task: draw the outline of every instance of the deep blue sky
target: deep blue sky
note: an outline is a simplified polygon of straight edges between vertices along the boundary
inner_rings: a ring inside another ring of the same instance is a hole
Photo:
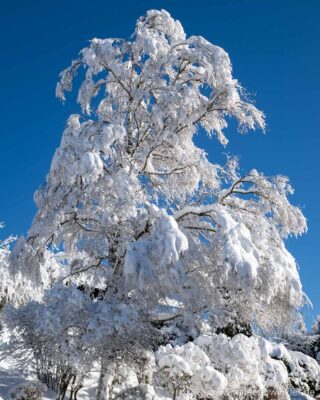
[[[291,201],[301,206],[309,221],[309,232],[299,240],[290,240],[288,246],[298,261],[304,289],[314,303],[314,308],[307,317],[309,323],[313,314],[320,313],[320,276],[319,259],[320,215],[319,211],[320,179],[319,155],[320,145],[319,127],[320,57],[320,0],[204,0],[190,1],[168,0],[120,1],[82,0],[23,0],[10,0],[2,3],[0,14],[1,126],[0,163],[0,219],[6,223],[6,228],[0,234],[0,239],[10,233],[21,234],[27,231],[34,213],[33,192],[44,181],[54,150],[58,146],[66,118],[72,112],[79,112],[74,102],[62,106],[54,96],[55,85],[59,73],[92,37],[128,37],[133,31],[136,19],[149,8],[164,8],[182,22],[187,34],[201,35],[216,44],[221,46],[230,54],[236,76],[249,92],[256,94],[256,104],[266,112],[268,127],[267,135],[257,132],[243,136],[237,135],[232,127],[227,133],[230,141],[227,151],[232,154],[240,154],[243,170],[255,168],[269,175],[281,173],[289,176],[296,191]],[[201,144],[206,147],[211,159],[215,160],[215,154],[223,149],[206,139],[201,139]]]

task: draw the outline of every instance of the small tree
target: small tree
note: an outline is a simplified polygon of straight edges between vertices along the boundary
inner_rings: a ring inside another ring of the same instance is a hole
[[[132,39],[94,39],[61,75],[56,96],[65,101],[65,91],[71,91],[74,77],[82,68],[86,72],[77,97],[83,114],[70,116],[59,147],[55,153],[45,185],[35,193],[38,210],[26,240],[20,239],[11,257],[12,269],[27,276],[36,289],[47,289],[43,312],[49,312],[49,318],[63,312],[64,301],[54,309],[49,307],[50,299],[62,284],[71,304],[83,304],[83,309],[66,308],[70,313],[65,319],[71,322],[80,318],[80,338],[86,349],[97,355],[103,347],[104,353],[97,356],[102,365],[99,394],[106,380],[105,375],[113,355],[136,354],[134,349],[157,347],[154,327],[163,331],[165,340],[177,338],[182,342],[199,335],[205,326],[213,331],[226,326],[226,319],[232,316],[246,326],[254,325],[269,329],[275,326],[289,326],[304,298],[295,261],[285,247],[284,239],[290,235],[300,235],[306,230],[306,222],[300,210],[289,203],[287,196],[293,192],[287,178],[282,176],[268,177],[254,170],[244,173],[240,172],[237,158],[228,158],[224,166],[210,162],[204,150],[195,145],[194,135],[205,133],[225,146],[228,141],[224,133],[229,117],[237,121],[240,132],[265,127],[264,116],[252,103],[232,73],[231,63],[226,52],[199,36],[186,37],[182,26],[165,11],[152,10],[138,20]],[[126,328],[135,322],[124,312],[126,307],[139,323],[139,331]],[[87,321],[98,321],[107,333],[114,326],[112,333],[99,336],[97,325]],[[109,310],[105,320],[98,319],[102,309]],[[77,344],[74,350],[86,355],[83,345]],[[69,356],[69,350],[63,349],[64,357]]]
[[[18,282],[15,281],[10,273],[9,265],[10,253],[10,245],[14,242],[15,238],[11,236],[6,239],[0,242],[0,268],[1,272],[0,287],[0,312],[8,300],[15,302],[19,302],[21,295],[19,295]],[[3,223],[0,223],[0,229],[4,227]]]

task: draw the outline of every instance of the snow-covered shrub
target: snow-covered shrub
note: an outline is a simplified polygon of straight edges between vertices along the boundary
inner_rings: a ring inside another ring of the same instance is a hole
[[[315,360],[299,352],[287,350],[283,344],[274,343],[260,337],[242,335],[238,334],[231,338],[221,334],[201,335],[194,341],[181,346],[173,346],[169,345],[160,347],[156,354],[157,365],[156,380],[174,397],[184,399],[194,399],[198,396],[210,396],[215,399],[230,400],[244,399],[261,400],[270,399],[285,400],[290,386],[304,393],[313,393],[315,397],[319,395],[320,367]]]
[[[319,395],[320,368],[315,360],[299,352],[289,351],[281,344],[274,343],[260,337],[248,337],[242,334],[238,334],[231,338],[221,334],[201,335],[194,341],[180,346],[162,345],[156,353],[157,368],[154,377],[155,383],[161,385],[173,398],[182,399],[195,399],[205,397],[224,400],[239,399],[265,400],[270,399],[283,400],[287,399],[289,388],[294,388],[305,393],[313,393],[315,397]]]
[[[259,337],[253,336],[249,337],[239,334],[230,339],[221,333],[220,335],[202,336],[196,339],[194,343],[202,349],[208,356],[213,366],[218,370],[223,373],[228,381],[227,389],[224,394],[228,398],[243,398],[238,393],[254,393],[254,399],[263,399],[267,393],[272,393],[280,399],[285,397],[289,387],[294,387],[305,393],[314,393],[315,396],[319,395],[320,367],[314,359],[300,352],[287,350],[283,344],[278,344]]]
[[[47,389],[45,385],[39,382],[26,382],[26,383],[16,386],[10,393],[10,395],[11,399],[16,400],[42,400],[44,393]]]
[[[224,394],[225,398],[230,399],[245,398],[244,395],[250,395],[255,399],[263,399],[267,392],[272,390],[279,396],[286,394],[288,386],[288,375],[284,364],[280,361],[274,361],[266,351],[262,339],[255,337],[248,337],[242,334],[238,334],[232,338],[221,334],[209,336],[201,336],[195,340],[195,344],[199,346],[208,356],[212,365],[224,375],[228,382],[227,388]]]
[[[310,357],[302,353],[289,351],[289,357],[282,359],[286,364],[289,371],[289,376],[291,384],[303,392],[312,393],[316,397],[320,397],[320,370],[318,362]]]
[[[140,366],[140,375],[143,374],[142,363],[146,368],[147,352],[151,344],[157,340],[156,331],[143,322],[135,310],[130,305],[95,301],[87,294],[74,287],[66,287],[58,285],[50,290],[46,291],[42,302],[29,302],[24,306],[17,309],[11,307],[6,310],[8,322],[10,320],[11,327],[15,327],[15,336],[22,353],[19,357],[26,357],[27,362],[32,354],[33,366],[41,380],[49,384],[53,390],[60,391],[61,397],[71,383],[76,390],[82,386],[83,380],[93,366],[94,362],[98,361],[107,365],[121,361],[117,368],[120,376],[125,374],[119,370],[126,370],[131,362],[136,366]],[[124,368],[123,364],[124,361],[128,363]],[[137,381],[131,386],[137,385]]]
[[[136,360],[136,363],[132,363],[121,361],[119,358],[118,362],[108,363],[108,365],[104,359],[103,370],[103,375],[100,375],[102,385],[108,388],[107,392],[109,393],[110,399],[128,399],[135,398],[143,400],[149,400],[150,396],[154,395],[153,387],[146,382],[141,375],[143,368],[140,363],[140,360]],[[98,393],[97,399],[104,399],[104,393]],[[144,369],[148,369],[151,367],[144,364]],[[151,384],[152,378],[148,379]],[[148,362],[147,361],[144,357],[144,362]],[[138,358],[139,354],[135,354]]]
[[[144,384],[140,384],[142,385],[135,386],[128,389],[125,389],[118,394],[115,398],[117,400],[156,400],[156,395],[153,387],[150,385]]]
[[[227,381],[225,377],[211,365],[208,356],[196,345],[191,342],[184,345],[172,347],[171,345],[161,346],[156,353],[157,367],[157,376],[161,385],[167,389],[174,399],[193,399],[206,396],[215,398],[219,398],[227,385]]]

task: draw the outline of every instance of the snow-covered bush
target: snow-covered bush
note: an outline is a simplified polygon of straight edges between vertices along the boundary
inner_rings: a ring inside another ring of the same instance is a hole
[[[316,397],[320,397],[320,371],[318,362],[302,353],[289,351],[289,357],[284,357],[283,360],[287,366],[289,373],[290,381],[293,387],[298,388],[301,392],[312,393]]]
[[[130,305],[120,304],[110,304],[106,302],[93,302],[89,295],[85,295],[75,287],[58,286],[46,291],[42,302],[30,302],[18,309],[8,308],[7,313],[10,326],[15,328],[15,336],[22,353],[20,357],[25,357],[28,363],[32,351],[34,359],[33,366],[39,378],[63,396],[71,382],[75,391],[82,387],[83,381],[95,362],[100,361],[107,364],[117,361],[118,357],[129,363],[133,360],[137,366],[152,342],[156,341],[155,330],[147,327],[136,312]],[[131,346],[128,352],[126,346]]]
[[[26,382],[26,383],[16,386],[10,393],[10,395],[11,399],[16,400],[42,400],[44,392],[46,391],[46,386],[43,384],[39,382]]]
[[[116,396],[116,400],[156,400],[156,394],[153,387],[149,385],[145,384],[143,384],[127,389],[123,390],[120,394]]]
[[[195,340],[195,344],[205,351],[214,367],[224,374],[228,382],[227,389],[224,395],[229,399],[243,398],[238,393],[249,394],[256,399],[264,399],[269,390],[275,393],[281,398],[287,393],[288,385],[288,374],[285,366],[282,361],[275,361],[270,355],[265,347],[268,342],[263,339],[253,336],[249,337],[239,334],[231,338],[222,334],[218,335],[206,336],[201,336]]]
[[[194,342],[190,342],[181,346],[162,345],[156,353],[157,367],[154,377],[156,383],[162,386],[175,399],[195,399],[205,397],[224,400],[249,399],[259,400],[272,399],[283,400],[287,399],[289,389],[293,388],[303,393],[319,396],[320,367],[316,361],[300,352],[287,350],[284,345],[269,341],[261,337],[238,334],[232,338],[228,337],[223,334],[200,335]]]
[[[223,392],[227,385],[227,380],[224,375],[215,369],[210,363],[208,356],[196,345],[190,342],[182,346],[173,347],[169,344],[165,346],[161,346],[156,353],[157,365],[157,376],[161,385],[167,389],[174,399],[192,399],[206,397],[219,398]]]
[[[237,398],[237,393],[242,392],[255,393],[255,399],[263,399],[268,392],[272,393],[280,398],[285,398],[287,392],[290,387],[298,389],[302,392],[309,393],[313,393],[316,397],[320,394],[319,390],[320,374],[320,366],[314,359],[298,351],[290,351],[282,344],[271,342],[263,338],[253,336],[249,337],[239,334],[230,339],[221,333],[220,335],[204,336],[198,337],[195,342],[208,356],[213,366],[225,374],[228,384],[225,394],[231,398]]]

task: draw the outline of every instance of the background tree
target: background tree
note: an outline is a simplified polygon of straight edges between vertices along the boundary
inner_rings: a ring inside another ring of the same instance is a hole
[[[11,274],[9,266],[10,250],[10,245],[14,242],[15,238],[11,236],[5,240],[0,241],[0,267],[1,271],[0,288],[0,312],[7,301],[16,302],[21,301],[21,294],[22,290],[19,287],[18,282],[13,279]],[[3,228],[4,224],[0,222],[0,229]]]

